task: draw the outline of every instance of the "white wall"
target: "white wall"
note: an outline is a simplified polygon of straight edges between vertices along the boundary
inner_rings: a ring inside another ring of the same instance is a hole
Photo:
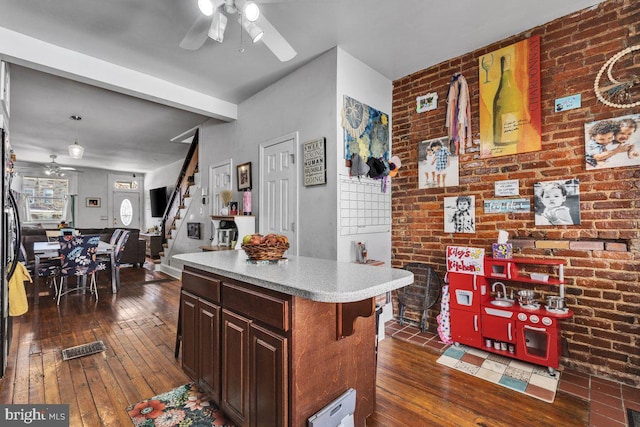
[[[176,181],[180,173],[184,159],[181,159],[175,162],[147,173],[144,178],[144,210],[142,230],[146,230],[157,225],[160,226],[161,220],[163,218],[151,218],[150,197],[149,190],[161,187],[167,187],[171,191],[175,186]]]
[[[270,86],[239,105],[237,123],[204,126],[200,155],[201,172],[207,166],[229,158],[233,160],[233,167],[244,162],[252,161],[253,185],[253,197],[252,210],[259,218],[259,147],[261,143],[298,131],[300,143],[320,137],[327,138],[328,184],[305,188],[301,183],[300,151],[299,146],[296,164],[299,177],[299,220],[297,226],[299,237],[299,255],[335,259],[336,249],[336,234],[328,231],[336,228],[335,165],[331,160],[336,154],[335,109],[335,99],[336,49],[333,49]],[[241,200],[240,194],[236,192],[234,200]],[[234,176],[234,192],[237,187]]]
[[[339,238],[338,233],[338,175],[350,172],[344,165],[344,144],[340,117],[343,95],[347,95],[390,115],[392,103],[392,82],[339,48],[334,48],[240,104],[238,108],[238,121],[231,123],[205,123],[202,128],[199,148],[200,168],[203,183],[209,183],[208,167],[232,158],[232,167],[245,162],[252,162],[253,184],[253,212],[259,219],[259,148],[260,144],[298,131],[299,144],[320,137],[326,137],[327,185],[306,187],[302,183],[301,150],[298,146],[297,159],[299,217],[297,227],[299,238],[299,255],[346,261],[355,259],[351,251],[351,238]],[[364,236],[370,248],[370,257],[390,262],[391,231]],[[241,200],[240,194],[236,192],[233,200]],[[237,186],[234,175],[233,182],[234,193]]]
[[[391,131],[392,121],[391,113],[392,107],[393,82],[341,49],[338,50],[336,96],[336,107],[337,111],[335,131],[340,145],[335,158],[338,174],[349,175],[349,169],[345,166],[344,155],[343,130],[341,123],[341,113],[344,94],[389,115],[389,127]],[[386,265],[390,267],[391,253],[391,232],[389,227],[389,231],[384,233],[376,233],[360,234],[352,236],[339,236],[339,229],[332,230],[337,234],[338,245],[336,259],[343,261],[355,261],[355,255],[352,241],[367,241],[368,258],[385,261]],[[391,191],[390,182],[386,191]],[[391,133],[388,139],[391,145]],[[335,200],[339,200],[338,193]]]

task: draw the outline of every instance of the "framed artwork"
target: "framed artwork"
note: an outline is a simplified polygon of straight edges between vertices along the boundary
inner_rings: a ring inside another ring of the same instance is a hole
[[[640,166],[640,133],[637,128],[640,123],[640,114],[620,116],[620,117],[592,122],[585,124],[585,158],[587,170],[632,166]]]
[[[326,142],[325,138],[321,138],[303,143],[303,149],[304,163],[303,167],[304,185],[307,186],[326,184]]]
[[[578,225],[581,223],[580,212],[580,202],[579,179],[571,179],[567,180],[559,180],[534,183],[534,197],[535,225],[539,226],[550,225]]]
[[[427,95],[420,96],[416,98],[416,113],[420,113],[433,110],[437,108],[437,104],[438,96],[437,92],[430,93],[425,94]]]
[[[89,197],[87,197],[86,200],[85,206],[88,207],[92,207],[97,208],[101,207],[101,198]]]
[[[187,237],[193,239],[200,239],[201,237],[201,224],[196,222],[188,222],[187,225]]]
[[[389,158],[389,118],[387,114],[360,102],[348,96],[344,95],[343,100],[343,108],[341,113],[342,119],[342,126],[344,130],[345,158],[350,161],[352,154],[357,153],[365,162],[371,157],[388,160]]]
[[[459,169],[458,156],[454,155],[449,143],[449,137],[444,137],[418,142],[418,184],[420,189],[455,186],[459,185]]]
[[[444,197],[444,232],[449,233],[475,233],[475,196],[460,196],[456,197]]]
[[[250,190],[252,187],[251,164],[251,161],[237,166],[237,177],[238,191]]]
[[[479,75],[480,97],[479,104],[480,126],[480,157],[486,158],[517,154],[541,150],[541,97],[540,74],[540,36],[536,36],[483,55],[479,59]]]

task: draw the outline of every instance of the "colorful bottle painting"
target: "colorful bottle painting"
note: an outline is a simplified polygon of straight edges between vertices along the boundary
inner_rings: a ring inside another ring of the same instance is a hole
[[[515,83],[511,66],[511,57],[507,55],[500,57],[500,82],[493,101],[493,125],[494,143],[496,146],[517,144],[520,140],[522,136],[522,127],[524,123],[522,119],[522,113],[524,100],[521,93]]]

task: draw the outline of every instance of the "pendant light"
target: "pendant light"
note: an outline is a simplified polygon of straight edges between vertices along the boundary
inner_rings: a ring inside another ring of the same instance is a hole
[[[69,156],[73,159],[82,159],[84,151],[84,147],[78,144],[78,123],[82,118],[77,115],[72,115],[69,119],[76,121],[76,136],[74,144],[68,145]]]

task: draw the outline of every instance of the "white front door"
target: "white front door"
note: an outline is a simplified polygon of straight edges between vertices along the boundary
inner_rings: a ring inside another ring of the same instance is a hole
[[[211,191],[211,215],[221,215],[221,210],[224,206],[220,196],[221,191],[226,190],[232,190],[231,160],[225,161],[227,162],[210,167],[210,184],[209,184]]]
[[[117,228],[140,228],[140,196],[138,192],[120,192],[114,191],[113,196],[113,210],[112,214],[113,220],[113,226]]]
[[[295,156],[298,138],[296,133],[262,144],[260,148],[260,209],[259,213],[260,223],[260,233],[265,234],[273,233],[286,235],[289,240],[290,246],[288,253],[298,255],[297,233],[296,229],[297,219],[297,180],[295,160]]]

